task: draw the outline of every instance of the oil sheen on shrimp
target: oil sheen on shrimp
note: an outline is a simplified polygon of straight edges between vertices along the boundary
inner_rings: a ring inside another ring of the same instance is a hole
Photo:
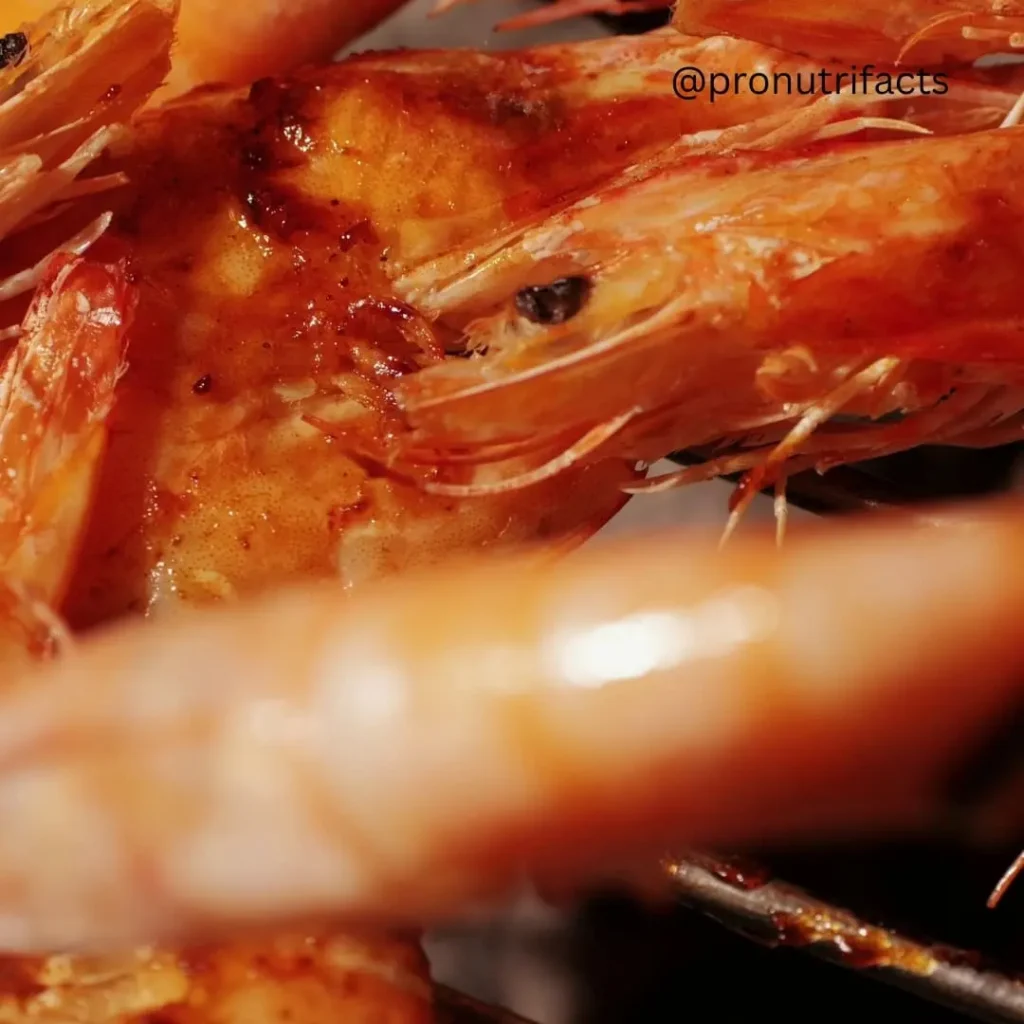
[[[898,60],[913,66],[963,65],[995,51],[1011,52],[1024,48],[1024,3],[1014,0],[803,0],[681,0],[675,5],[674,24],[683,32],[702,35],[733,34],[817,57],[859,63],[889,63]]]

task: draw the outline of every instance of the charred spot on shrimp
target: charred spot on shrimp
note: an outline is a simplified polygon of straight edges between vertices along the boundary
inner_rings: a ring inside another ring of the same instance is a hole
[[[581,312],[590,296],[591,284],[587,278],[580,276],[559,279],[543,286],[529,286],[519,291],[515,298],[515,307],[517,312],[532,323],[548,326],[556,326],[571,320]]]
[[[29,48],[28,38],[24,32],[13,32],[0,37],[0,70],[9,67],[17,67],[24,60]]]
[[[307,82],[296,79],[287,81],[264,77],[250,87],[248,100],[255,117],[255,135],[273,146],[276,163],[283,167],[300,166],[315,147],[316,124],[322,113],[320,98],[321,86],[315,82]]]

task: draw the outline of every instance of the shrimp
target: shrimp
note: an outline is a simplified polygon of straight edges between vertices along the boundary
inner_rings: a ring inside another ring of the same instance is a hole
[[[729,562],[697,561],[688,584],[659,547],[555,566],[552,555],[578,543],[621,505],[639,454],[660,444],[630,407],[606,420],[605,394],[581,418],[571,388],[558,393],[540,438],[508,428],[505,381],[481,419],[482,441],[431,437],[416,390],[502,364],[504,335],[482,359],[451,356],[463,333],[488,339],[489,283],[453,314],[434,299],[452,293],[451,254],[511,252],[496,286],[541,320],[553,297],[522,283],[507,220],[546,223],[595,208],[593,195],[666,205],[657,183],[708,186],[699,173],[735,169],[739,209],[759,172],[777,172],[784,200],[799,186],[800,158],[846,175],[828,106],[773,101],[774,118],[805,106],[826,152],[801,158],[771,152],[769,118],[749,127],[743,102],[712,109],[650,94],[693,49],[734,61],[733,42],[662,36],[494,57],[476,53],[372,55],[238,91],[209,89],[138,117],[82,180],[131,182],[111,194],[77,196],[74,209],[14,236],[18,258],[110,210],[112,221],[91,246],[94,259],[129,258],[140,299],[88,533],[63,610],[80,630],[140,612],[175,608],[175,617],[90,639],[52,674],[30,674],[0,702],[0,800],[16,839],[0,850],[0,872],[22,904],[4,907],[9,949],[69,950],[146,941],[192,941],[192,925],[285,927],[335,913],[410,921],[504,885],[527,859],[566,869],[531,822],[537,808],[562,816],[587,839],[608,823],[616,770],[634,761],[638,815],[671,768],[697,768],[674,809],[693,814],[694,836],[738,837],[738,823],[696,788],[765,752],[750,723],[758,692],[741,688],[739,724],[703,764],[629,732],[629,722],[675,720],[665,695],[699,665],[732,683],[755,665],[804,661],[808,688],[830,675],[812,644],[773,631],[796,628],[814,562],[853,575],[827,541],[805,553],[800,576],[754,545]],[[936,764],[1002,710],[1009,684],[957,693],[952,672],[980,649],[968,642],[950,659],[909,663],[952,693],[942,713],[928,709],[914,767],[880,756],[870,771],[898,771],[888,804],[869,806],[833,741],[852,734],[850,716],[768,684],[767,711],[822,725],[821,741],[792,751],[805,788],[778,828],[839,824],[834,788],[864,803],[842,823],[886,825],[909,813],[924,819]],[[930,623],[1007,625],[1019,611],[1019,592],[992,571],[1009,563],[1003,518],[963,541],[954,532],[945,552],[976,607],[952,620],[933,585]],[[905,725],[924,684],[893,694],[867,657],[848,668],[865,716]],[[447,560],[458,549],[547,540],[535,557],[508,555],[491,566],[369,586],[375,576]],[[617,670],[650,684],[646,704],[603,684],[621,654],[649,652],[661,621],[664,661]],[[166,953],[179,993],[160,1004],[187,1012],[214,998],[195,975],[179,980],[189,956]],[[1013,94],[967,76],[970,116],[1003,118]],[[73,826],[97,855],[71,867],[39,856]],[[561,446],[580,428],[622,448],[586,464]],[[999,146],[983,140],[981,178],[991,191],[1017,168]],[[897,528],[861,539],[886,555],[923,552],[924,541]],[[599,305],[616,320],[613,292],[584,290],[559,344]],[[943,123],[944,103],[899,110],[901,125],[935,114],[934,131],[961,130],[960,109]],[[814,607],[824,637],[842,640],[848,604]],[[231,607],[285,581],[321,577],[321,587]],[[625,220],[610,241],[628,288],[635,272]],[[738,794],[762,807],[790,778],[781,772]],[[692,158],[707,142],[716,151],[740,135],[753,141],[751,154]],[[593,767],[613,722],[626,732],[621,754]],[[674,267],[671,249],[647,296],[663,303]],[[961,296],[996,261],[971,251]],[[1009,644],[989,646],[987,665],[1017,667]],[[504,483],[549,472],[553,451],[560,471],[523,492]],[[661,415],[679,396],[667,379],[649,411]],[[896,147],[859,150],[900,172]],[[606,588],[627,564],[644,586]],[[465,607],[488,608],[482,628],[466,629]],[[563,635],[557,608],[590,620]],[[447,806],[422,806],[423,784],[446,794]],[[467,821],[498,851],[481,859]],[[914,254],[920,261],[939,245],[927,232]],[[654,245],[677,228],[671,217],[651,234]],[[404,992],[417,968],[388,974]],[[481,686],[477,674],[509,684],[504,694]],[[880,127],[869,104],[855,130]],[[196,616],[177,606],[226,603]],[[974,138],[1013,142],[1013,129]],[[602,610],[606,592],[626,603]],[[551,159],[575,145],[577,160]]]
[[[434,1018],[428,968],[424,954],[401,933],[392,938],[354,930],[348,933],[324,930],[280,933],[270,938],[239,937],[229,944],[195,943],[185,951],[140,947],[130,953],[113,952],[98,956],[19,957],[1,961],[5,982],[0,988],[0,1019],[15,1024],[24,1021],[72,1021],[83,1024],[157,1019],[181,1024],[204,1024],[208,1022],[267,1024],[285,1019],[301,1022],[375,1020],[398,1024],[432,1024]]]
[[[390,396],[396,381],[443,362],[447,336],[393,293],[390,267],[500,232],[509,215],[543,211],[687,134],[742,123],[758,102],[741,96],[723,104],[683,104],[672,95],[671,78],[679,64],[701,59],[709,68],[736,66],[752,54],[749,43],[691,40],[667,32],[651,38],[602,41],[508,55],[436,52],[363,57],[237,93],[220,91],[178,101],[135,120],[132,137],[95,173],[130,177],[98,252],[130,251],[141,294],[129,370],[119,388],[112,446],[66,611],[78,629],[133,611],[156,611],[181,601],[220,600],[305,575],[341,575],[348,586],[473,544],[510,543],[548,535],[556,551],[581,541],[623,504],[622,487],[637,480],[629,460],[609,461],[526,495],[457,500],[425,494],[421,470],[393,465],[392,440],[404,427]],[[951,116],[1002,118],[1016,93],[979,82],[970,84]],[[483,483],[497,471],[451,464],[443,472],[457,484]],[[88,221],[101,200],[79,202],[75,216]],[[501,471],[529,472],[534,463],[520,459]],[[782,110],[808,102],[796,95],[779,103]],[[558,161],[567,148],[581,159]]]
[[[632,490],[681,484],[722,473],[752,470],[751,493],[799,467],[840,465],[930,442],[979,446],[1019,437],[1023,400],[1019,332],[1023,311],[1016,283],[1024,197],[1015,183],[1024,167],[1024,130],[1014,127],[959,136],[856,144],[821,143],[813,152],[773,150],[694,158],[685,152],[639,179],[615,184],[475,250],[471,258],[459,250],[409,271],[397,284],[405,300],[465,333],[466,345],[486,354],[401,381],[397,390],[415,432],[414,451],[428,462],[451,451],[471,452],[484,463],[507,444],[529,445],[550,459],[547,470],[490,484],[500,490],[547,478],[576,462],[564,438],[601,437],[592,457],[627,455],[649,461],[682,447],[726,450],[709,464]],[[553,321],[537,315],[518,297],[563,287],[575,288],[573,314]],[[829,423],[840,412],[865,419],[858,425]],[[442,493],[477,493],[432,483]],[[856,291],[863,299],[850,306],[841,298]],[[899,423],[877,422],[895,413],[903,415]]]
[[[674,70],[692,59],[729,69],[752,53],[750,43],[696,40],[664,33],[641,40],[609,40],[502,55],[436,52],[365,56],[239,91],[221,90],[185,98],[136,118],[132,134],[95,173],[130,177],[99,252],[130,251],[141,294],[129,370],[119,389],[112,441],[90,529],[65,609],[74,627],[85,629],[129,612],[156,613],[181,602],[226,600],[303,576],[341,577],[348,586],[474,545],[512,544],[545,536],[557,552],[582,541],[622,506],[624,489],[639,482],[633,455],[590,461],[520,494],[494,490],[501,481],[543,471],[549,459],[529,438],[517,437],[492,466],[452,452],[430,465],[405,456],[406,421],[394,399],[407,381],[478,365],[446,354],[459,338],[426,301],[403,301],[401,266],[488,244],[510,221],[561,208],[637,162],[653,159],[678,138],[736,128],[749,119],[758,98],[719,104],[680,102],[671,91]],[[914,116],[1000,123],[1017,92],[972,78],[960,92],[918,104]],[[779,97],[775,117],[807,104],[805,96]],[[561,397],[549,417],[567,439],[576,424],[560,422]],[[77,204],[78,219],[92,217],[97,199]],[[787,67],[785,55],[770,50],[762,58]]]
[[[679,0],[674,12],[674,25],[683,32],[704,35],[730,33],[821,58],[861,63],[912,62],[923,67],[964,65],[995,51],[1014,51],[1024,48],[1024,4],[1016,0],[830,0],[788,0],[782,4],[773,0]]]
[[[56,614],[69,585],[107,443],[107,421],[123,362],[125,340],[134,310],[134,298],[123,267],[92,265],[75,256],[58,256],[49,262],[16,346],[8,356],[0,380],[0,653],[0,662],[9,670],[19,652],[30,657],[50,657],[67,644],[67,631]]]
[[[448,336],[393,293],[391,266],[414,256],[419,259],[500,230],[510,215],[542,210],[659,150],[689,125],[708,126],[713,111],[680,103],[671,92],[672,70],[694,44],[668,34],[656,40],[548,48],[525,54],[423,53],[366,56],[240,91],[208,92],[149,112],[135,121],[132,134],[95,172],[131,178],[97,253],[131,252],[141,303],[131,339],[133,356],[113,414],[113,438],[90,529],[65,610],[78,629],[130,612],[155,612],[183,601],[218,601],[305,576],[341,576],[347,586],[476,544],[510,544],[547,536],[557,551],[584,539],[623,505],[622,488],[638,479],[631,460],[608,460],[531,493],[462,500],[428,495],[422,485],[438,473],[452,483],[475,486],[500,471],[530,472],[535,463],[511,450],[499,468],[449,465],[439,471],[394,465],[395,438],[405,429],[391,395],[397,381],[447,361]],[[722,118],[746,117],[741,106],[723,105]],[[88,198],[75,208],[80,220],[93,216]],[[580,153],[576,162],[553,159],[567,147]],[[653,75],[665,86],[661,97],[649,96]]]
[[[722,553],[684,531],[580,551],[560,563],[519,553],[411,573],[364,587],[357,603],[323,583],[142,627],[130,624],[82,641],[77,658],[32,675],[0,699],[0,802],[8,838],[0,849],[4,890],[0,942],[5,948],[102,951],[135,941],[184,941],[219,932],[317,919],[392,925],[442,920],[497,899],[528,869],[550,878],[593,878],[672,846],[908,833],[936,827],[950,811],[945,783],[1021,697],[1024,541],[1017,502],[945,513],[941,525],[924,526],[886,515],[810,530],[779,553],[766,536],[743,536]],[[55,861],[40,852],[85,842],[95,856]],[[437,616],[435,608],[488,608],[467,630],[460,616]],[[1019,800],[1000,827],[1021,828]]]

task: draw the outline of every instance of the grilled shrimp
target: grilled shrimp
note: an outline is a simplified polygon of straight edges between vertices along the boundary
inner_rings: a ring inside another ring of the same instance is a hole
[[[507,449],[494,466],[447,458],[441,467],[404,459],[405,420],[393,397],[403,382],[447,365],[458,334],[400,297],[401,267],[495,239],[512,218],[536,217],[585,195],[634,163],[656,159],[668,143],[743,126],[757,108],[753,99],[683,104],[672,93],[672,75],[681,62],[731,69],[750,57],[792,67],[792,58],[738,41],[694,40],[666,32],[651,38],[612,40],[501,55],[436,52],[365,56],[238,91],[210,91],[147,113],[94,173],[132,181],[114,197],[83,198],[65,232],[113,205],[114,221],[95,251],[109,259],[129,251],[141,294],[130,363],[113,415],[113,437],[90,529],[65,610],[81,629],[129,612],[232,597],[296,577],[340,575],[349,586],[465,547],[548,537],[556,551],[581,541],[622,505],[622,488],[638,483],[632,456],[595,462],[526,492],[462,498],[428,493],[431,486],[485,490],[500,479],[538,472],[548,455]],[[972,79],[914,116],[937,119],[934,130],[1000,122],[1017,93],[994,79]],[[807,105],[805,96],[780,97],[775,117]]]
[[[337,919],[414,923],[503,891],[524,868],[589,874],[641,853],[623,840],[720,842],[933,825],[942,814],[942,778],[962,746],[981,739],[1019,693],[1016,505],[935,527],[880,523],[822,531],[778,554],[760,537],[718,556],[684,535],[551,561],[617,509],[636,463],[680,444],[731,443],[770,481],[802,457],[838,461],[936,438],[984,444],[1017,428],[1015,261],[1019,128],[908,142],[836,144],[836,135],[897,130],[957,131],[1002,122],[1014,97],[998,80],[965,74],[958,98],[897,104],[774,98],[751,120],[752,99],[718,107],[649,95],[692,52],[728,62],[753,49],[774,68],[800,61],[738,40],[659,36],[499,57],[436,53],[371,56],[238,92],[209,90],[137,120],[78,183],[74,209],[58,215],[49,198],[3,253],[44,277],[46,253],[84,237],[98,260],[128,259],[140,298],[88,538],[65,606],[77,626],[105,623],[130,611],[239,596],[294,577],[341,575],[350,584],[469,546],[549,536],[544,550],[361,586],[358,601],[334,582],[86,639],[74,658],[27,675],[0,698],[1,942],[10,949],[98,950],[135,941],[208,939],[220,929]],[[131,1007],[203,1014],[221,998],[182,953],[152,956],[167,988],[154,1003],[141,993],[144,956],[100,968]],[[301,937],[213,949],[201,963],[229,964],[226,1015],[248,1005],[253,964],[307,962]],[[413,1000],[397,1014],[427,1014],[422,966],[397,939],[399,968],[378,951],[362,962]],[[874,418],[902,410],[903,423],[820,430],[840,410]],[[844,308],[848,283],[898,304]],[[89,994],[87,961],[73,960],[68,999]],[[72,862],[39,855],[84,841],[91,855]],[[38,1014],[55,996],[12,1003],[12,1013]],[[576,144],[586,153],[553,167],[552,156]],[[339,999],[336,969],[328,964],[321,982]],[[468,630],[463,608],[488,609]]]
[[[279,933],[271,937],[235,937],[231,943],[216,945],[201,940],[179,951],[141,947],[132,952],[87,956],[18,957],[1,960],[0,1019],[7,1024],[42,1022],[85,1024],[161,1021],[170,1024],[277,1024],[284,1019],[304,1024],[327,1021],[339,1024],[431,1024],[435,1020],[427,960],[416,944],[401,932],[392,937],[355,930],[345,933],[322,929]]]
[[[622,506],[622,489],[637,484],[635,450],[573,466],[519,495],[502,483],[548,473],[551,458],[577,459],[570,395],[562,392],[545,417],[546,448],[525,431],[483,464],[474,452],[410,450],[405,417],[395,400],[450,374],[473,373],[500,357],[500,343],[484,362],[447,357],[459,344],[460,323],[446,322],[431,295],[414,295],[403,267],[419,265],[417,280],[441,290],[446,279],[431,259],[492,246],[509,222],[563,210],[633,164],[660,159],[667,144],[745,128],[755,103],[681,103],[671,92],[673,70],[692,59],[728,69],[752,55],[750,43],[693,40],[667,32],[644,40],[614,40],[495,56],[470,52],[370,55],[238,91],[208,91],[150,112],[94,173],[131,179],[114,204],[115,221],[98,245],[111,259],[128,250],[139,281],[140,307],[131,338],[133,356],[113,414],[113,437],[90,529],[65,611],[78,629],[133,611],[153,611],[187,601],[217,601],[304,576],[340,576],[350,585],[473,545],[509,544],[546,536],[558,551],[582,540]],[[960,89],[896,112],[939,131],[1001,120],[1014,103],[1015,90],[973,77]],[[112,202],[106,195],[76,205],[77,221],[87,221]],[[797,94],[772,104],[774,118],[808,104]],[[583,448],[615,428],[615,416],[588,429]],[[865,123],[875,124],[880,105],[858,97]],[[504,430],[501,401],[480,422]],[[793,62],[778,51],[761,51],[761,58],[783,68]],[[533,282],[508,273],[510,294]],[[422,437],[421,412],[410,399],[409,412]],[[601,397],[586,415],[602,416]]]
[[[0,241],[0,342],[17,334],[18,306],[41,280],[51,251],[84,253],[109,224],[110,214],[101,205],[97,217],[63,234],[53,216],[84,195],[102,196],[125,181],[120,175],[84,174],[113,140],[125,131],[125,123],[167,72],[175,6],[173,0],[90,0],[55,12],[34,25],[29,32],[9,34],[0,65]],[[28,262],[23,247],[11,239],[21,230],[43,235],[32,262]]]
[[[484,462],[511,444],[547,453],[550,470],[490,485],[497,490],[545,478],[575,462],[566,452],[653,459],[679,448],[733,449],[706,467],[642,487],[684,483],[721,472],[755,471],[751,484],[766,485],[796,468],[834,465],[887,454],[927,442],[977,446],[1018,438],[1024,401],[1019,334],[1024,309],[1016,282],[1024,201],[1015,183],[1024,169],[1024,129],[1007,128],[942,139],[821,145],[799,153],[775,150],[662,161],[648,176],[608,187],[482,247],[452,253],[412,270],[398,282],[399,294],[416,307],[465,332],[468,346],[485,354],[434,369],[398,384],[423,459],[444,458],[447,451],[472,452]],[[518,296],[551,295],[568,287],[575,295],[570,317],[540,318]],[[862,418],[862,423],[828,423],[838,412]],[[477,489],[436,486],[443,493],[474,494]],[[878,421],[902,413],[899,423]]]
[[[695,118],[703,127],[709,114],[684,108],[670,92],[671,68],[690,44],[668,36],[659,42],[665,91],[660,101],[648,98],[652,45],[627,42],[613,48],[552,49],[513,56],[435,53],[364,57],[237,93],[210,93],[154,111],[137,122],[133,136],[97,172],[132,179],[96,252],[113,256],[129,250],[141,293],[129,367],[113,415],[113,437],[91,527],[66,610],[75,626],[84,627],[135,609],[152,610],[181,600],[217,600],[303,575],[342,575],[346,583],[439,557],[459,547],[549,537],[556,548],[579,541],[622,505],[621,488],[637,478],[629,461],[605,462],[529,495],[459,501],[425,495],[422,484],[439,472],[402,466],[404,477],[388,471],[402,420],[391,396],[396,380],[443,362],[447,336],[393,293],[391,265],[499,231],[510,210],[536,212],[659,148]],[[506,469],[529,471],[534,465],[511,452],[503,469],[444,466],[442,477],[467,486]],[[553,165],[555,154],[574,147],[582,159]],[[80,220],[94,215],[85,201],[75,208]],[[614,61],[618,70],[607,81],[599,73]]]

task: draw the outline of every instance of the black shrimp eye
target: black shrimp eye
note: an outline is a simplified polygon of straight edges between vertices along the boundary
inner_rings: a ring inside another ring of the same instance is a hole
[[[515,307],[518,313],[531,322],[544,325],[558,325],[566,322],[576,316],[582,309],[590,295],[591,286],[588,278],[578,276],[559,279],[546,285],[526,287],[518,292],[515,298]]]
[[[15,32],[0,37],[0,70],[9,66],[17,66],[24,58],[29,45],[27,36],[21,32]]]

